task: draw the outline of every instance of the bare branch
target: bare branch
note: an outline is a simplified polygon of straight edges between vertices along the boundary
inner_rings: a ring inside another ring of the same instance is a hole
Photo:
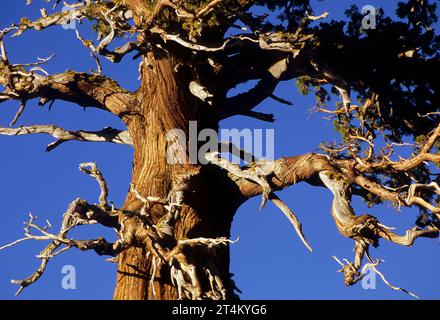
[[[224,52],[229,54],[238,52],[240,48],[247,47],[259,50],[279,52],[284,53],[288,53],[295,57],[299,54],[303,46],[302,42],[307,39],[301,39],[299,42],[297,38],[289,39],[286,35],[278,33],[268,33],[257,35],[245,34],[233,35],[217,46],[210,47],[191,41],[184,39],[178,35],[173,34],[169,34],[161,28],[155,27],[149,30],[153,34],[159,35],[165,43],[168,42],[173,42],[178,44],[185,48],[198,52],[212,53],[219,52]]]
[[[46,151],[51,151],[64,142],[73,140],[87,142],[110,142],[120,144],[132,145],[132,141],[129,132],[115,129],[108,127],[98,131],[85,131],[81,130],[77,131],[69,131],[53,125],[34,125],[30,126],[21,126],[17,128],[8,128],[0,127],[0,135],[6,135],[10,136],[17,135],[40,134],[49,134],[58,140],[48,145]]]
[[[208,161],[226,170],[236,177],[246,179],[257,183],[263,190],[262,201],[260,207],[261,210],[264,206],[268,198],[280,209],[293,225],[298,235],[308,250],[313,251],[311,247],[306,240],[302,231],[302,227],[300,222],[293,212],[290,209],[279,197],[272,192],[272,188],[267,181],[266,178],[274,173],[274,164],[272,161],[264,160],[260,160],[251,164],[249,169],[243,169],[238,165],[219,157],[219,153],[208,153],[204,156]]]
[[[95,178],[100,186],[101,192],[99,199],[100,206],[105,210],[110,210],[110,206],[109,206],[107,201],[108,193],[108,187],[106,182],[102,174],[98,169],[97,165],[93,162],[88,162],[90,163],[81,163],[79,166],[80,171],[85,173]]]
[[[282,98],[275,96],[277,95],[272,94],[268,96],[270,97],[270,98],[282,104],[289,105],[287,106],[292,106],[293,104],[293,103],[289,101]]]
[[[6,88],[0,94],[0,102],[15,100],[25,101],[35,98],[39,98],[43,101],[50,101],[60,99],[76,103],[84,107],[92,106],[109,111],[119,116],[123,115],[127,104],[132,97],[131,93],[123,89],[113,80],[102,76],[90,75],[83,73],[76,73],[68,70],[64,73],[50,75],[40,66],[49,61],[53,55],[45,59],[40,59],[36,62],[23,64],[10,64],[7,55],[4,42],[5,35],[13,31],[18,35],[27,29],[32,28],[39,30],[51,25],[67,23],[71,18],[72,12],[59,12],[50,16],[44,16],[35,23],[25,19],[19,26],[13,26],[0,31],[0,51],[1,55],[0,68],[0,84]],[[86,3],[73,5],[73,11],[78,10],[89,10],[88,6],[94,4],[88,1]],[[104,52],[109,43],[109,38],[105,38],[99,47],[97,53]],[[120,49],[118,56],[135,48],[128,45]],[[108,16],[109,12],[99,11],[100,16],[104,12],[104,21],[110,20]]]
[[[18,120],[24,111],[26,106],[26,101],[22,101],[18,110],[13,119],[10,123],[11,128]]]
[[[93,250],[100,255],[109,255],[113,256],[117,255],[119,248],[119,243],[112,244],[108,243],[105,239],[101,238],[94,240],[75,240],[67,238],[68,232],[78,225],[91,224],[105,221],[105,225],[110,223],[111,227],[117,225],[117,216],[111,217],[106,214],[102,213],[102,210],[88,204],[84,200],[77,199],[71,203],[64,215],[60,230],[57,234],[49,233],[50,224],[44,227],[40,227],[34,223],[36,218],[30,214],[30,220],[26,223],[25,230],[25,238],[20,239],[0,248],[0,250],[10,247],[26,240],[36,240],[43,241],[48,240],[52,242],[37,256],[41,261],[39,268],[30,276],[23,280],[11,280],[12,283],[20,285],[16,295],[20,294],[24,288],[36,282],[43,274],[50,259],[70,248],[75,247],[81,250]],[[30,232],[33,228],[41,234],[36,236]],[[61,246],[65,246],[62,250],[56,251]],[[102,216],[106,216],[104,220]]]
[[[440,195],[440,187],[436,182],[432,182],[428,184],[427,185],[415,183],[410,186],[408,192],[408,196],[406,200],[408,206],[409,205],[416,204],[428,209],[429,210],[440,218],[440,207],[436,207],[430,203],[426,201],[420,197],[416,196],[416,191],[419,189],[424,189],[431,190],[437,194]]]
[[[367,268],[371,268],[380,276],[384,283],[392,289],[397,291],[401,291],[417,299],[419,299],[419,297],[413,293],[403,288],[394,286],[389,283],[386,279],[384,275],[378,270],[377,269],[375,264],[367,264],[366,266]],[[378,265],[379,261],[379,259],[377,262]]]
[[[30,219],[25,225],[25,237],[17,240],[0,248],[2,250],[13,246],[27,240],[51,241],[52,242],[36,257],[42,261],[39,267],[31,276],[23,280],[12,280],[12,283],[21,285],[16,295],[21,293],[23,289],[37,281],[43,274],[50,259],[68,250],[73,247],[83,250],[93,250],[100,255],[106,255],[117,256],[120,251],[124,249],[125,244],[123,230],[124,232],[124,225],[119,225],[118,220],[119,216],[117,211],[113,211],[107,203],[108,187],[102,175],[99,171],[95,163],[84,163],[80,165],[80,170],[96,178],[101,188],[101,194],[99,198],[100,205],[98,206],[89,204],[85,201],[78,198],[71,203],[64,214],[59,232],[55,234],[48,231],[52,226],[48,221],[46,227],[41,227],[34,223],[37,218],[30,214]],[[78,226],[83,225],[98,224],[118,230],[121,229],[118,233],[119,238],[113,245],[102,238],[91,240],[75,240],[68,238],[68,232]],[[39,234],[32,234],[31,230],[36,230]]]
[[[221,0],[213,0],[210,2],[204,7],[197,12],[196,16],[197,18],[201,18],[204,16],[208,15],[215,7],[217,5],[223,1]]]
[[[91,50],[90,54],[93,59],[95,60],[97,67],[96,74],[101,75],[102,75],[102,65],[98,56],[98,49],[93,43],[93,41],[87,40],[82,37],[81,36],[78,29],[75,29],[75,33],[78,40],[87,48]]]
[[[302,231],[302,226],[299,220],[291,210],[278,196],[273,193],[269,194],[269,198],[284,214],[287,217],[294,227],[296,232],[304,244],[310,252],[313,252],[313,250],[305,238],[305,237]]]
[[[210,153],[206,153],[205,156],[206,160],[226,170],[234,175],[234,176],[252,181],[260,185],[263,190],[262,195],[262,199],[260,209],[262,209],[267,201],[268,197],[272,190],[269,184],[266,180],[265,177],[269,176],[272,172],[273,163],[269,161],[260,161],[254,164],[255,166],[248,169],[243,169],[238,165],[228,161],[220,157],[218,152],[212,152]],[[263,172],[259,172],[254,169],[260,164],[265,168]]]
[[[13,36],[18,36],[31,29],[38,31],[57,25],[69,25],[73,23],[80,22],[85,19],[92,19],[104,23],[109,23],[111,20],[112,29],[117,30],[119,33],[130,32],[131,28],[130,24],[126,21],[131,19],[127,9],[118,2],[114,1],[99,2],[88,0],[81,3],[69,4],[64,3],[68,9],[49,15],[44,11],[42,11],[42,15],[39,19],[32,21],[26,18],[21,19],[20,23],[15,26],[17,30]],[[110,37],[113,38],[106,44],[108,45],[114,37]],[[100,33],[98,37],[103,37]]]
[[[311,21],[315,21],[327,18],[330,14],[329,12],[324,12],[324,13],[318,16],[314,16],[307,13],[306,14],[306,18]]]
[[[168,203],[154,196],[143,196],[132,187],[138,197],[144,204],[141,213],[130,218],[121,224],[121,237],[125,246],[136,245],[147,249],[152,265],[152,274],[150,280],[150,286],[154,289],[155,274],[164,267],[168,267],[172,284],[176,287],[179,293],[179,299],[187,298],[196,299],[208,298],[213,299],[226,299],[227,290],[221,279],[218,267],[219,263],[216,252],[217,247],[237,242],[224,237],[214,238],[174,239],[174,226],[180,217],[179,213],[183,204],[174,203],[171,196]],[[156,224],[153,223],[148,212],[151,204],[163,205],[168,212],[158,220]],[[203,285],[205,279],[211,283],[211,291],[205,291]],[[202,260],[201,264],[195,264],[191,254],[197,254],[198,261]],[[142,228],[139,228],[138,218],[142,221]],[[169,243],[176,243],[171,248]]]
[[[5,98],[0,99],[0,103],[9,99],[18,100],[28,100],[36,98],[40,98],[44,101],[59,99],[76,103],[84,107],[94,107],[109,111],[118,116],[122,117],[128,103],[132,97],[131,93],[123,89],[114,81],[106,77],[68,71],[64,73],[57,74],[49,76],[42,76],[37,74],[33,71],[19,71],[20,67],[18,65],[10,66],[0,66],[0,84],[7,88],[0,94]]]
[[[381,171],[391,169],[396,172],[406,172],[416,168],[421,165],[425,162],[429,162],[440,163],[440,154],[429,153],[433,147],[435,143],[439,138],[440,134],[440,123],[432,132],[430,136],[424,145],[423,145],[418,154],[408,159],[402,159],[398,161],[392,161],[389,159],[389,155],[384,155],[382,161],[377,162],[370,164],[358,164],[356,169],[362,172],[370,172]]]
[[[373,271],[380,276],[384,283],[393,290],[401,291],[419,300],[419,297],[413,293],[403,288],[394,286],[389,283],[383,274],[376,268],[383,260],[378,259],[374,262],[369,263],[365,264],[360,273],[358,273],[358,267],[357,269],[349,262],[344,263],[339,260],[336,256],[333,256],[333,259],[344,268],[341,270],[353,270],[353,272],[359,275],[354,279],[352,281],[349,285],[353,285],[363,279],[369,270]]]

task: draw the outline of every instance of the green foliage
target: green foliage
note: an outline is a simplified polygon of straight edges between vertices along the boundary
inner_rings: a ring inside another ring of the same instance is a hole
[[[312,80],[311,77],[307,76],[301,76],[303,77],[298,77],[296,80],[296,85],[298,89],[299,92],[303,95],[308,95],[310,92],[309,88],[311,85]]]

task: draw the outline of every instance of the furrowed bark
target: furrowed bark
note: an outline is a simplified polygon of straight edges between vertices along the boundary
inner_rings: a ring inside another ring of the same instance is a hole
[[[200,237],[209,238],[229,237],[232,217],[238,207],[238,202],[234,200],[238,188],[229,179],[216,168],[205,168],[192,164],[169,164],[166,158],[168,144],[166,136],[171,129],[180,129],[188,135],[189,120],[198,120],[199,129],[217,124],[204,115],[195,99],[190,93],[187,85],[190,81],[187,74],[176,72],[177,59],[162,53],[148,54],[149,65],[142,68],[142,84],[137,94],[137,102],[129,107],[130,111],[126,123],[132,139],[134,148],[134,158],[132,182],[132,191],[128,194],[123,209],[132,212],[141,212],[143,205],[136,193],[145,197],[152,197],[163,199],[176,192],[183,192],[183,204],[179,218],[173,230],[175,241]],[[153,265],[153,255],[149,254],[142,244],[128,249],[119,255],[117,282],[114,299],[178,299],[179,293],[172,284],[168,265],[156,271]],[[221,278],[226,285],[229,281],[229,246],[222,246],[217,251]],[[161,203],[150,204],[148,213],[154,224],[168,212]],[[134,230],[140,230],[135,219],[130,219],[125,226]],[[197,257],[197,251],[191,258],[201,265],[205,262],[203,255]],[[232,288],[227,293],[228,297],[232,296]],[[220,209],[218,205],[220,201],[225,205]]]

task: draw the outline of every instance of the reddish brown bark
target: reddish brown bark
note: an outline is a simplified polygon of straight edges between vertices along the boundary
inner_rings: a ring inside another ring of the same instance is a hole
[[[188,78],[192,75],[177,71],[176,66],[179,62],[172,57],[159,54],[148,56],[149,65],[143,67],[143,83],[138,93],[136,105],[132,105],[124,118],[133,140],[134,154],[132,184],[141,195],[165,198],[172,189],[174,181],[183,175],[190,177],[185,196],[185,204],[175,228],[175,240],[198,237],[229,237],[230,225],[237,205],[232,202],[220,208],[217,202],[220,198],[227,199],[227,190],[234,192],[231,182],[226,182],[228,186],[222,186],[222,175],[217,168],[203,168],[196,164],[174,165],[168,163],[166,157],[167,140],[166,133],[170,130],[178,128],[188,133],[189,120],[198,120],[199,129],[205,127],[209,121],[203,117],[200,106],[194,101],[187,88],[182,84],[189,84]],[[164,266],[154,282],[156,294],[154,296],[150,285],[151,263],[147,258],[147,250],[141,246],[131,248],[122,253],[119,258],[116,290],[114,294],[114,299],[177,299],[176,289],[170,284],[168,266]],[[229,272],[229,247],[220,249],[222,276],[226,283]],[[123,209],[138,213],[142,204],[131,191],[127,196]],[[162,205],[152,205],[150,213],[155,223],[166,211]],[[219,188],[224,190],[219,195]]]

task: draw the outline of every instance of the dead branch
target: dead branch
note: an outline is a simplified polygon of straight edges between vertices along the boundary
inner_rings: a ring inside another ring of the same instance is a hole
[[[110,61],[115,63],[120,62],[125,55],[137,49],[139,50],[139,45],[135,42],[127,42],[123,47],[117,48],[113,51],[109,50],[108,47],[114,39],[116,34],[120,30],[117,25],[117,21],[115,21],[110,18],[110,14],[118,8],[120,8],[120,4],[116,2],[115,6],[107,10],[100,12],[104,22],[109,25],[110,31],[96,46],[93,41],[84,39],[80,34],[78,29],[75,29],[76,36],[85,47],[91,50],[91,55],[95,61],[97,65],[97,74],[102,75],[102,65],[100,61],[99,56],[103,56]],[[102,38],[102,35],[99,35],[98,38]]]
[[[162,38],[164,42],[173,42],[193,51],[209,53],[222,52],[230,54],[235,52],[239,49],[245,47],[263,50],[264,51],[277,51],[283,53],[288,53],[295,57],[299,54],[303,45],[298,43],[297,38],[289,39],[286,35],[278,33],[267,33],[258,35],[244,34],[235,35],[228,38],[223,42],[217,46],[213,46],[211,47],[199,44],[199,43],[184,39],[180,35],[170,34],[158,27],[150,28],[150,33],[158,35]]]
[[[268,180],[271,186],[271,191],[285,188],[300,181],[305,181],[315,185],[322,185],[328,188],[333,194],[331,212],[338,229],[343,236],[353,239],[356,244],[356,251],[355,262],[344,267],[345,282],[349,284],[360,275],[358,271],[361,266],[363,258],[370,245],[377,246],[381,238],[399,245],[412,246],[418,237],[435,238],[439,237],[439,230],[432,225],[424,229],[414,228],[407,230],[405,234],[401,236],[394,233],[392,229],[381,224],[378,219],[368,214],[357,216],[351,205],[351,184],[357,184],[369,192],[376,194],[385,199],[404,205],[410,205],[400,193],[404,188],[392,191],[368,179],[354,170],[356,163],[352,160],[334,160],[329,157],[315,154],[309,154],[301,156],[278,159],[273,162],[272,173]],[[264,192],[264,188],[255,181],[240,176],[234,173],[242,168],[236,166],[231,169],[225,164],[217,163],[223,168],[230,172],[230,176],[237,184],[245,197],[258,195]],[[431,184],[411,187],[408,197],[414,199],[417,188],[425,188],[438,192],[438,185]],[[300,228],[300,224],[293,217],[292,223]],[[281,205],[280,209],[289,217]],[[303,239],[302,233],[297,231],[298,235]],[[315,178],[319,177],[321,184]],[[271,197],[273,193],[268,196]]]
[[[102,76],[90,75],[83,73],[76,73],[71,71],[50,75],[40,66],[49,61],[53,55],[45,59],[40,59],[36,62],[23,64],[10,64],[5,47],[4,40],[5,36],[13,31],[16,31],[15,35],[18,35],[25,30],[32,27],[39,28],[55,24],[64,23],[66,18],[70,14],[65,12],[61,12],[51,16],[43,17],[42,19],[52,17],[40,26],[40,22],[33,23],[26,20],[19,26],[13,26],[0,31],[0,52],[2,58],[0,64],[0,85],[6,88],[0,94],[0,102],[11,100],[18,100],[22,102],[36,98],[40,98],[44,102],[60,99],[76,103],[81,106],[86,107],[91,106],[106,110],[118,115],[123,114],[125,107],[132,97],[131,93],[123,89],[113,80]],[[108,44],[108,38],[101,47],[104,50]],[[20,116],[20,112],[18,112],[15,121]],[[91,3],[88,0],[85,6]]]
[[[26,101],[22,101],[18,110],[13,119],[10,123],[10,127],[14,126],[15,124],[18,120],[24,111],[26,106]]]
[[[71,140],[86,142],[110,142],[120,144],[132,145],[132,141],[128,131],[123,131],[108,127],[98,131],[86,131],[82,130],[76,131],[69,131],[53,125],[34,125],[30,126],[21,126],[17,128],[8,128],[0,127],[0,135],[6,135],[10,136],[17,135],[40,134],[49,134],[58,140],[48,145],[46,151],[51,151],[66,141],[73,141]]]
[[[262,199],[260,209],[262,209],[266,203],[269,195],[272,191],[271,187],[265,178],[271,174],[273,169],[271,168],[274,164],[269,161],[264,161],[255,163],[255,167],[259,164],[266,169],[263,172],[259,173],[252,168],[247,169],[243,170],[239,165],[232,163],[220,157],[218,152],[213,152],[209,153],[205,153],[205,157],[207,161],[220,167],[226,170],[231,173],[237,177],[243,178],[254,182],[261,186],[263,190],[262,195]]]
[[[180,217],[180,211],[185,205],[179,195],[170,195],[166,200],[154,196],[142,195],[132,184],[131,189],[135,195],[143,204],[139,213],[125,212],[125,218],[121,224],[120,237],[125,247],[130,246],[140,246],[147,249],[152,269],[149,282],[155,293],[154,283],[158,272],[164,268],[170,272],[171,281],[179,293],[179,299],[226,299],[227,290],[220,277],[216,251],[219,246],[237,242],[223,237],[217,238],[207,238],[175,239],[174,228]],[[149,211],[154,206],[162,206],[167,211],[154,224]],[[202,262],[195,264],[191,254],[197,255],[199,262],[202,256]],[[210,283],[211,290],[205,291],[205,283]]]
[[[289,101],[279,97],[273,94],[269,95],[270,98],[282,104],[289,105],[287,106],[292,106],[293,104],[293,103]]]
[[[267,180],[267,177],[273,174],[275,165],[273,161],[261,160],[251,164],[249,169],[243,169],[238,165],[230,162],[225,159],[221,158],[217,152],[214,152],[205,154],[205,158],[211,163],[216,165],[229,172],[237,178],[242,178],[256,183],[263,189],[262,196],[262,201],[260,207],[262,209],[269,198],[283,213],[287,217],[294,227],[298,235],[308,250],[313,251],[311,247],[306,240],[302,231],[302,227],[300,222],[293,212],[290,209],[279,197],[274,194],[272,189]]]
[[[424,189],[431,190],[437,194],[440,195],[440,187],[436,182],[432,182],[426,185],[417,183],[413,184],[409,187],[408,194],[408,196],[406,200],[408,206],[409,205],[416,204],[428,209],[429,210],[440,218],[440,207],[436,207],[422,198],[418,196],[416,196],[416,191],[419,189]]]
[[[43,274],[50,259],[67,250],[73,247],[83,250],[93,250],[100,255],[108,255],[115,256],[119,253],[120,246],[119,242],[112,244],[108,243],[105,239],[101,238],[93,240],[75,240],[68,238],[68,232],[78,225],[93,224],[105,221],[104,224],[109,224],[113,227],[117,225],[117,216],[113,217],[103,213],[101,209],[88,204],[83,200],[77,199],[70,204],[68,209],[63,216],[63,219],[60,230],[56,235],[48,231],[51,227],[50,223],[44,227],[40,227],[34,223],[36,218],[30,213],[30,219],[25,225],[25,237],[2,247],[0,249],[4,249],[10,247],[26,240],[52,241],[37,257],[42,261],[39,267],[31,276],[23,280],[11,280],[12,283],[20,285],[16,295],[20,294],[26,287],[36,282]],[[41,234],[36,236],[30,232],[34,229]],[[57,251],[61,246],[65,247]],[[103,220],[103,216],[106,216]]]
[[[330,14],[329,12],[325,12],[318,16],[314,16],[309,14],[309,13],[306,12],[306,18],[311,21],[315,21],[327,18]]]
[[[107,201],[108,195],[108,188],[107,183],[104,178],[102,174],[98,169],[97,165],[93,162],[88,162],[90,163],[81,163],[79,166],[80,171],[89,175],[96,179],[100,187],[101,192],[99,198],[99,203],[102,208],[107,211],[111,209]]]
[[[284,214],[289,220],[295,228],[296,232],[302,241],[303,243],[310,252],[313,252],[313,250],[305,238],[305,237],[302,231],[302,225],[299,220],[296,216],[291,210],[278,196],[273,193],[269,194],[269,198]]]
[[[411,246],[418,237],[438,238],[439,234],[438,229],[428,226],[426,229],[414,228],[407,230],[405,236],[400,236],[391,231],[391,228],[384,226],[373,216],[367,214],[360,216],[356,216],[351,206],[350,183],[340,172],[321,171],[319,175],[324,184],[334,195],[331,211],[337,227],[341,234],[356,241],[356,255],[354,264],[350,263],[343,267],[345,285],[353,285],[363,277],[362,272],[359,278],[359,270],[365,253],[370,245],[377,247],[379,242],[379,238],[383,238],[396,244],[407,246]],[[392,288],[396,288],[388,284],[386,280],[383,281]],[[405,289],[403,291],[408,293]]]
[[[124,239],[124,235],[118,232],[119,238],[113,245],[102,238],[91,240],[74,240],[68,237],[68,233],[77,226],[84,225],[98,224],[115,229],[123,228],[123,222],[121,227],[118,222],[118,213],[110,209],[107,203],[108,188],[104,178],[97,168],[96,164],[92,163],[85,163],[80,165],[80,170],[96,178],[101,188],[100,205],[91,205],[85,201],[79,198],[73,201],[69,206],[63,217],[60,229],[58,233],[52,233],[48,231],[53,227],[47,220],[47,226],[41,227],[35,223],[36,217],[29,213],[30,219],[25,225],[25,232],[24,237],[1,247],[0,250],[8,248],[28,240],[51,241],[51,243],[36,257],[42,261],[39,267],[31,276],[23,280],[12,280],[12,283],[20,285],[20,288],[16,294],[20,294],[24,288],[36,282],[43,274],[49,261],[56,256],[72,248],[77,248],[81,250],[93,250],[100,255],[104,255],[117,256],[120,251],[124,249],[125,244]],[[35,230],[38,234],[33,234],[31,230]],[[90,170],[86,168],[90,166]]]
[[[102,65],[99,58],[98,49],[94,44],[93,41],[84,39],[80,34],[78,29],[75,29],[75,33],[77,38],[86,48],[90,49],[90,56],[95,60],[97,67],[96,74],[98,75],[102,75]]]
[[[217,267],[218,263],[215,251],[215,248],[222,245],[227,245],[230,243],[236,243],[238,239],[234,241],[224,238],[209,239],[207,238],[193,238],[193,239],[178,240],[177,246],[166,255],[166,259],[170,267],[171,277],[173,283],[179,293],[179,299],[186,297],[196,301],[204,297],[216,300],[223,300],[227,299],[227,290],[220,277],[220,273]],[[184,253],[189,248],[193,250],[200,249],[207,252],[205,254],[210,257],[203,268],[199,271],[204,271],[203,274],[207,277],[212,290],[203,293],[201,280],[198,276],[198,266],[191,264]]]
[[[367,243],[376,244],[379,237],[383,238],[397,244],[407,246],[411,246],[418,237],[425,237],[434,238],[438,237],[438,232],[434,229],[430,227],[426,229],[413,228],[408,230],[404,236],[399,236],[393,233],[390,228],[384,228],[375,217],[370,215],[356,216],[351,205],[351,196],[349,191],[350,183],[343,175],[337,172],[323,171],[318,174],[326,187],[333,193],[334,197],[331,211],[339,231],[345,236],[351,238],[368,238]],[[366,230],[370,231],[369,236],[366,236]]]
[[[42,11],[42,16],[34,21],[32,21],[26,18],[22,19],[19,24],[15,25],[16,31],[12,36],[19,36],[28,30],[33,30],[40,31],[53,26],[60,25],[69,25],[73,23],[80,22],[85,19],[92,19],[106,24],[110,20],[112,21],[113,29],[118,31],[120,33],[130,32],[131,27],[127,21],[131,19],[128,9],[117,2],[109,1],[104,3],[88,0],[81,3],[71,4],[64,4],[68,9],[49,15],[44,11]],[[99,33],[98,38],[103,37]]]
[[[369,270],[373,271],[380,276],[383,282],[389,287],[393,290],[401,291],[419,300],[419,297],[413,293],[403,288],[394,286],[386,279],[382,272],[377,269],[377,266],[384,261],[378,259],[374,262],[369,263],[365,264],[360,273],[359,274],[358,269],[354,269],[354,267],[348,260],[345,264],[339,260],[335,255],[333,258],[338,264],[342,266],[343,270],[352,269],[358,276],[348,285],[353,285],[363,279]]]
[[[128,103],[132,98],[132,94],[122,88],[114,81],[108,78],[101,76],[94,76],[83,73],[68,72],[47,76],[42,76],[32,71],[27,71],[23,70],[21,65],[0,65],[0,85],[7,87],[1,94],[0,103],[9,100],[15,100],[24,101],[39,98],[43,101],[49,101],[57,99],[73,102],[84,107],[94,107],[109,111],[118,116],[122,116]]]

